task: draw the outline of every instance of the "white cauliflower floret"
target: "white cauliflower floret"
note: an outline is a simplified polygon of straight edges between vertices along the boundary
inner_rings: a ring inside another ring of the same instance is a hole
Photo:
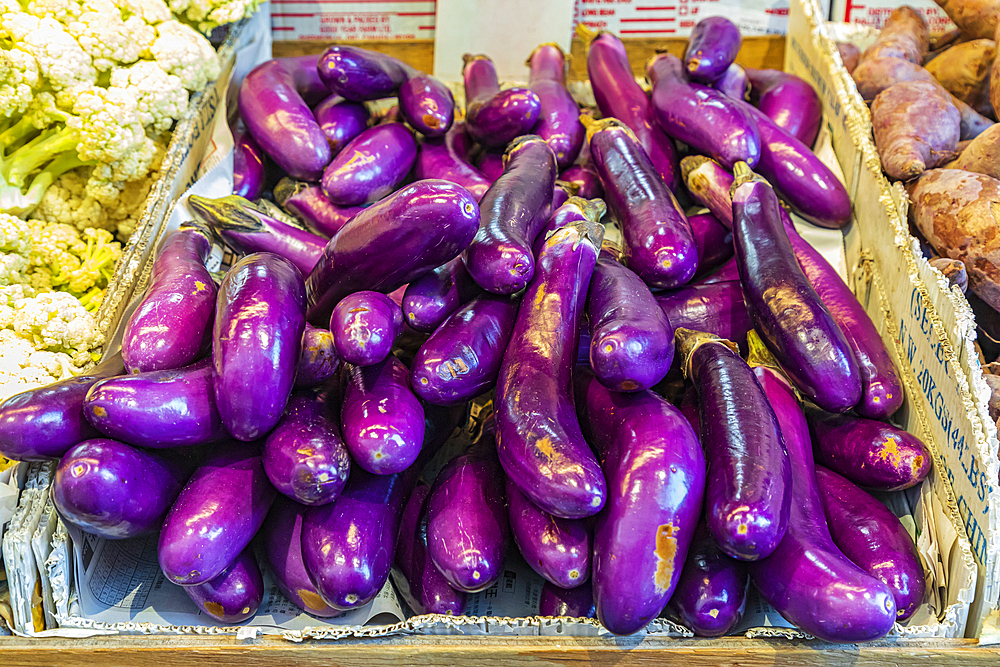
[[[216,26],[229,24],[253,15],[257,8],[260,0],[207,0],[192,0],[188,3],[185,13],[185,18],[193,23],[197,23],[199,30],[207,34]]]
[[[135,96],[139,117],[144,127],[151,128],[158,133],[168,130],[184,111],[188,102],[188,93],[185,89],[180,78],[166,72],[154,61],[140,61],[127,68],[116,68],[111,75],[111,86],[117,88],[126,89]]]
[[[38,67],[34,57],[29,53],[18,48],[0,49],[0,117],[8,117],[15,113],[23,113],[31,103],[34,97],[34,93],[39,83],[39,76]]]
[[[34,291],[30,286],[21,284],[16,284],[3,287],[0,287],[0,329],[10,329],[13,325],[15,309],[18,302],[25,300],[34,296]]]
[[[36,23],[32,29],[29,18],[19,29],[29,27],[28,32],[18,39],[20,47],[33,55],[37,61],[40,71],[48,80],[51,86],[56,90],[73,87],[82,84],[94,84],[98,74],[89,56],[80,45],[63,27],[58,21],[49,18],[35,19]]]
[[[117,64],[128,64],[134,62],[150,49],[156,36],[155,28],[147,24],[141,16],[133,15],[125,19],[115,4],[109,0],[87,0],[84,12],[76,19],[68,23],[67,32],[76,38],[81,47],[93,60],[94,65],[98,71],[107,71]]]
[[[171,15],[170,10],[163,0],[115,0],[115,4],[121,9],[123,13],[134,14],[142,17],[145,22],[152,25],[171,19]]]
[[[50,350],[68,353],[72,355],[86,354],[103,343],[103,336],[98,329],[95,319],[75,297],[65,292],[48,292],[18,303],[15,308],[13,330],[20,335],[31,340],[37,350]],[[74,361],[79,360],[74,355]]]
[[[33,352],[28,358],[26,367],[41,370],[54,381],[67,379],[80,373],[81,369],[74,365],[73,360],[68,354],[42,350]]]
[[[175,20],[160,23],[157,27],[158,36],[151,49],[154,58],[164,70],[179,77],[184,87],[190,90],[202,89],[208,81],[216,79],[220,73],[220,65],[217,54],[207,39],[192,28]]]
[[[22,284],[28,282],[29,261],[24,255],[14,254],[0,253],[0,285]]]
[[[40,17],[52,18],[64,23],[71,19],[79,17],[84,8],[78,0],[28,0],[26,7],[27,13]]]
[[[34,350],[32,342],[9,329],[1,329],[0,334],[0,401],[18,393],[71,377],[82,372],[82,368],[68,354]]]
[[[32,247],[31,232],[28,223],[12,215],[0,213],[0,251],[17,253],[26,255]]]
[[[81,168],[64,174],[46,190],[39,204],[31,214],[31,218],[51,223],[62,223],[80,229],[91,227],[114,231],[115,223],[109,223],[107,212],[100,203],[85,192],[91,169]]]
[[[138,116],[136,100],[123,89],[92,87],[80,92],[73,105],[73,115],[68,120],[66,125],[80,132],[80,142],[76,149],[81,160],[106,163],[116,162],[127,158],[138,149],[142,149],[147,137]]]

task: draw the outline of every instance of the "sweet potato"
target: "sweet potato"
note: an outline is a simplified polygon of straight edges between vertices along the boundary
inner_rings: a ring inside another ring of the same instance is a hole
[[[860,58],[860,51],[857,46],[849,42],[837,42],[836,45],[842,61],[848,73],[852,73],[857,68]]]
[[[902,82],[890,87],[878,95],[872,105],[872,122],[876,146],[886,172],[892,179],[907,180],[919,175],[926,169],[935,167],[952,159],[956,153],[960,130],[960,114],[944,91],[935,82]]]
[[[1000,0],[934,0],[965,35],[974,39],[985,38],[993,39],[1000,14]]]
[[[932,75],[924,68],[905,59],[893,57],[886,57],[871,60],[863,59],[852,74],[859,92],[866,101],[871,101],[882,91],[895,84],[908,81],[936,81]]]
[[[929,28],[923,14],[914,8],[905,5],[894,10],[884,24],[877,40],[861,56],[861,62],[889,57],[901,58],[916,64],[920,64],[929,47]]]
[[[968,171],[987,175],[1000,180],[1000,124],[994,124],[970,142],[966,148],[962,150],[957,159],[947,164],[946,169],[962,169]]]
[[[992,177],[956,169],[933,169],[926,172],[910,186],[910,221],[941,256],[960,260],[966,265],[969,289],[995,310],[1000,307],[1000,181]]]
[[[990,39],[979,39],[960,44],[948,49],[926,65],[926,69],[947,90],[957,98],[967,103],[978,112],[986,116],[993,116],[993,109],[990,103],[990,75],[995,56],[995,42]]]
[[[960,114],[960,138],[963,140],[973,139],[979,135],[995,123],[981,114],[961,100],[952,96],[952,103],[958,110]]]

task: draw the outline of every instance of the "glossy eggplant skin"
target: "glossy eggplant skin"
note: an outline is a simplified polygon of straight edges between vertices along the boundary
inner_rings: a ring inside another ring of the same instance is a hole
[[[327,416],[327,409],[319,392],[309,391],[292,395],[281,419],[266,439],[262,453],[264,471],[277,491],[304,505],[320,505],[333,502],[343,489],[347,481],[351,465],[350,455],[340,434],[339,425]]]
[[[754,561],[765,558],[774,551],[785,533],[792,500],[788,457],[776,417],[758,381],[745,361],[725,343],[712,336],[683,330],[678,333],[678,343],[684,355],[682,365],[698,391],[701,439],[708,464],[705,498],[705,521],[713,538],[724,553],[737,560]]]
[[[216,579],[251,541],[263,522],[276,495],[264,471],[259,444],[233,443],[215,449],[209,459],[195,471],[169,510],[160,533],[158,548],[159,562],[165,576],[173,583],[186,586],[201,584]]]
[[[100,380],[120,374],[124,369],[120,355],[113,355],[86,374],[15,394],[0,403],[0,455],[16,461],[42,461],[61,458],[71,448],[82,441],[102,436],[85,417],[83,408],[85,398],[91,387]]]
[[[212,619],[227,625],[240,623],[254,616],[263,598],[264,588],[262,573],[251,548],[247,546],[225,571],[212,580],[199,585],[185,586],[184,590],[195,604]]]
[[[503,173],[504,169],[503,154],[495,152],[484,152],[478,160],[477,167],[492,185]]]
[[[593,599],[592,585],[589,581],[580,586],[570,589],[562,589],[546,581],[542,589],[539,606],[539,615],[549,617],[596,618],[596,611]]]
[[[559,175],[558,180],[572,184],[578,188],[576,196],[585,199],[603,198],[604,190],[599,177],[589,160],[586,164],[575,164],[563,170]]]
[[[739,29],[734,23],[722,16],[714,16],[699,21],[695,26],[690,36],[684,55],[684,67],[690,79],[706,84],[710,84],[722,78],[735,59],[742,42],[742,38]]]
[[[535,264],[531,246],[546,219],[545,212],[551,204],[557,171],[554,153],[546,142],[536,135],[527,135],[511,143],[505,154],[505,169],[503,174],[490,188],[480,202],[480,226],[464,257],[467,269],[477,284],[488,291],[500,294],[512,294],[524,289],[534,274]]]
[[[372,204],[395,190],[412,168],[417,156],[417,145],[412,133],[402,123],[383,123],[363,131],[347,144],[324,170],[321,183],[323,192],[332,203],[341,206],[358,206]]]
[[[250,134],[243,128],[234,131],[234,146],[233,159],[234,163],[233,184],[233,194],[250,199],[257,199],[263,190],[266,178],[265,167],[266,155]]]
[[[750,90],[750,82],[745,69],[734,62],[726,71],[721,78],[712,84],[715,89],[733,99],[746,100]]]
[[[350,366],[348,384],[341,410],[341,424],[344,440],[355,463],[372,474],[383,475],[398,473],[410,467],[420,454],[425,431],[424,412],[419,401],[410,388],[410,372],[402,362],[391,355],[383,361],[370,366]]]
[[[482,293],[460,308],[435,330],[419,349],[412,365],[412,389],[417,396],[432,404],[447,405],[465,402],[489,390],[496,382],[502,361],[513,331],[519,308],[519,300],[510,296]]]
[[[654,385],[666,375],[674,356],[673,329],[665,314],[640,277],[617,261],[616,253],[604,249],[599,256],[591,280],[587,296],[587,313],[590,326],[590,365],[601,383],[615,391],[641,391]]]
[[[517,137],[528,134],[535,125],[540,115],[542,107],[539,97],[532,90],[517,87],[501,90],[494,62],[487,56],[466,54],[463,75],[466,103],[466,122],[470,136],[483,146],[494,147],[505,145]]]
[[[845,412],[858,403],[861,397],[861,375],[850,345],[802,271],[790,244],[780,213],[780,205],[774,191],[766,182],[754,176],[751,180],[737,186],[733,194],[734,242],[745,304],[756,329],[764,342],[799,389],[821,407],[833,412]]]
[[[660,613],[675,589],[700,513],[705,482],[705,458],[695,432],[680,412],[652,391],[625,394],[610,391],[585,370],[578,368],[575,377],[577,408],[589,437],[603,462],[609,490],[607,508],[597,517],[593,541],[592,582],[597,616],[608,631],[624,636],[642,629]]]
[[[750,68],[745,70],[752,87],[750,99],[759,109],[780,127],[800,141],[804,146],[812,146],[818,133],[822,118],[822,104],[814,88],[806,81],[792,74],[777,70],[761,70]]]
[[[738,266],[735,257],[730,257],[721,267],[704,277],[699,279],[691,284],[692,286],[701,285],[705,285],[722,282],[732,282],[739,283],[739,277]]]
[[[424,73],[418,73],[410,76],[398,89],[398,104],[401,116],[415,129],[426,137],[441,136],[449,130],[454,120],[454,98],[450,90],[438,79]]]
[[[682,64],[676,56],[665,53],[654,57],[647,65],[646,74],[653,87],[651,101],[653,110],[660,127],[670,136],[690,146],[697,152],[710,155],[726,168],[731,168],[739,160],[755,167],[761,156],[761,140],[757,124],[739,102],[710,87],[696,83],[690,83],[685,79]]]
[[[182,226],[163,243],[152,265],[149,286],[142,300],[127,322],[122,339],[122,359],[128,372],[163,370],[187,366],[197,359],[215,317],[216,285],[205,265],[211,251],[211,233],[205,226],[188,224]]]
[[[820,498],[808,429],[791,385],[773,370],[759,367],[754,370],[777,417],[788,451],[791,468],[793,502],[789,518],[789,526],[784,538],[769,558],[749,563],[748,568],[752,581],[762,596],[784,617],[803,631],[826,641],[844,643],[875,640],[892,630],[896,615],[895,602],[889,589],[881,582],[871,577],[847,559],[836,547],[831,537]]]
[[[432,333],[453,313],[476,296],[482,291],[469,274],[462,258],[458,257],[409,283],[403,296],[402,309],[406,323],[415,330],[425,333]]]
[[[689,548],[684,568],[668,605],[677,612],[682,624],[691,629],[697,637],[717,637],[729,633],[742,618],[746,603],[748,580],[745,564],[726,555],[715,545],[704,522],[699,522],[695,535]]]
[[[337,95],[332,95],[312,109],[315,118],[330,144],[331,156],[335,156],[354,138],[367,128],[369,113],[365,105],[358,102],[349,101]]]
[[[592,536],[585,520],[573,520],[557,518],[538,508],[508,479],[506,483],[506,491],[510,528],[515,542],[528,564],[548,582],[562,589],[574,588],[590,581],[592,541]]]
[[[653,165],[631,131],[615,119],[606,119],[592,123],[587,131],[592,160],[604,186],[605,200],[622,228],[624,263],[651,287],[666,289],[681,286],[689,281],[697,269],[697,250],[687,218],[676,199],[654,170]]]
[[[275,500],[260,530],[258,537],[264,559],[279,588],[288,599],[311,615],[325,618],[341,614],[323,601],[311,580],[303,562],[301,534],[304,518],[309,508],[279,494]]]
[[[698,254],[698,269],[695,280],[700,276],[704,276],[720,267],[732,257],[734,252],[731,232],[726,226],[719,222],[715,216],[709,213],[692,215],[688,217]]]
[[[745,346],[748,332],[754,327],[744,304],[741,285],[738,280],[699,285],[692,285],[664,294],[655,296],[657,301],[674,330],[681,328],[707,332]]]
[[[597,514],[605,504],[607,488],[600,466],[583,437],[573,404],[572,372],[578,344],[579,328],[588,286],[603,237],[603,228],[591,222],[578,221],[559,228],[548,237],[539,256],[535,276],[524,295],[500,371],[495,398],[499,460],[508,476],[541,509],[558,517],[575,519]]]
[[[302,340],[301,353],[296,369],[294,388],[309,388],[323,385],[335,375],[342,361],[336,352],[333,337],[330,331],[314,327],[307,323],[305,327]]]
[[[909,534],[898,518],[883,504],[843,477],[821,466],[816,466],[816,476],[826,518],[834,543],[852,562],[871,576],[883,582],[892,591],[896,608],[896,620],[901,622],[909,618],[923,602],[925,590],[925,576],[917,548]]]
[[[347,362],[359,366],[371,365],[382,361],[390,354],[395,341],[402,331],[403,325],[403,314],[400,306],[385,294],[371,291],[360,291],[349,295],[342,299],[334,309],[330,325],[338,355]]]
[[[460,122],[454,124],[443,137],[425,138],[420,145],[414,166],[414,173],[417,179],[438,178],[461,185],[473,195],[476,201],[480,201],[492,183],[478,169],[469,163],[464,153],[464,146],[465,124]]]
[[[327,48],[318,58],[316,65],[319,77],[331,92],[351,101],[364,101],[381,99],[395,95],[400,87],[414,71],[395,57],[358,47],[343,45],[335,45]]]
[[[294,178],[310,181],[317,181],[331,158],[330,145],[301,92],[315,89],[317,56],[304,56],[297,58],[282,58],[266,61],[249,72],[241,83],[238,99],[239,112],[251,135],[282,170]]]
[[[347,223],[328,243],[322,257],[307,278],[308,318],[313,324],[325,325],[335,305],[347,294],[366,289],[389,293],[454,258],[468,246],[480,225],[479,208],[473,196],[461,186],[441,180],[428,179],[406,186],[387,198],[365,209]]]
[[[529,73],[528,86],[539,97],[541,108],[539,121],[532,131],[543,138],[554,151],[559,168],[564,169],[575,161],[583,143],[585,130],[579,119],[579,108],[566,87],[566,55],[555,42],[538,45],[528,58]]]
[[[328,238],[333,236],[352,218],[364,209],[364,207],[340,207],[332,203],[323,193],[321,186],[309,183],[298,182],[284,177],[274,188],[275,199],[285,210],[315,233]]]
[[[97,438],[86,440],[69,449],[57,465],[52,485],[52,499],[63,520],[83,531],[107,539],[124,539],[154,532],[159,529],[168,511],[187,480],[190,470],[172,460],[114,440]]]
[[[905,489],[920,483],[930,471],[932,459],[929,449],[916,436],[885,422],[848,415],[831,414],[815,408],[807,408],[806,413],[813,439],[815,456],[818,462],[861,486],[889,491]]]
[[[733,221],[733,210],[730,189],[735,179],[732,174],[710,158],[703,156],[687,156],[681,160],[681,169],[685,185],[692,198],[707,208],[712,215],[728,229],[732,229]]]
[[[216,407],[211,359],[205,359],[189,366],[175,370],[154,371],[107,378],[96,383],[87,394],[83,407],[85,416],[92,425],[107,436],[132,445],[156,449],[209,444],[226,439],[228,435]]]
[[[651,104],[645,92],[635,79],[624,44],[616,36],[609,32],[589,34],[578,26],[577,31],[589,44],[587,54],[587,68],[597,105],[603,118],[617,118],[631,129],[645,152],[655,171],[670,190],[675,193],[680,186],[677,151],[672,140],[656,124]]]

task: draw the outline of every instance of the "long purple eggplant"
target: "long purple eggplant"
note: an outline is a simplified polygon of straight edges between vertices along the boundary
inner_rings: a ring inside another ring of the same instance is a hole
[[[834,543],[852,562],[871,576],[887,585],[895,598],[896,620],[901,622],[909,618],[924,601],[925,577],[919,554],[912,538],[900,521],[886,506],[846,479],[821,466],[816,466],[816,476],[826,518]]]
[[[656,125],[651,104],[645,92],[635,79],[624,44],[610,32],[593,33],[580,22],[576,29],[578,35],[588,44],[587,59],[587,70],[598,108],[604,118],[616,118],[630,128],[647,155],[654,170],[671,191],[676,192],[680,186],[677,152],[672,140]]]
[[[330,145],[303,96],[315,93],[319,80],[316,67],[318,57],[313,55],[294,58],[282,58],[266,61],[249,72],[241,83],[238,99],[239,112],[251,135],[280,168],[294,178],[316,182],[331,159]]]
[[[601,251],[592,276],[587,296],[587,313],[590,326],[590,365],[599,381],[613,391],[639,391],[649,388],[661,380],[669,370],[674,354],[673,327],[641,278],[618,262],[617,252],[606,248]]]
[[[191,470],[168,458],[110,439],[88,439],[70,448],[60,461],[54,474],[51,492],[53,501],[63,520],[83,531],[107,539],[124,539],[158,531],[171,506],[183,487]]]
[[[538,96],[529,89],[517,87],[500,90],[499,81],[494,63],[488,56],[465,54],[464,59],[463,76],[466,104],[466,122],[469,133],[477,142],[489,147],[503,146],[521,135],[528,134],[537,122],[541,112],[541,102]]]
[[[360,290],[343,298],[334,309],[330,325],[338,355],[347,362],[359,366],[366,366],[381,362],[389,355],[396,340],[403,328],[403,315],[399,305],[386,295],[378,292]]]
[[[815,409],[807,409],[806,413],[813,439],[817,461],[862,486],[890,491],[908,488],[920,483],[930,471],[932,460],[930,450],[916,436],[884,422],[847,415],[837,415]]]
[[[210,581],[197,585],[185,586],[184,590],[195,604],[210,617],[215,620],[228,625],[240,623],[254,616],[263,599],[264,587],[262,573],[251,548],[247,547],[240,554],[222,573]]]
[[[122,343],[122,359],[128,372],[161,370],[183,367],[195,361],[203,347],[215,315],[216,285],[205,265],[212,248],[211,232],[202,225],[189,223],[182,226],[164,242],[153,262],[148,289],[139,305],[126,323]]]
[[[262,524],[277,493],[265,474],[258,444],[233,443],[216,449],[208,460],[195,471],[174,502],[164,521],[158,544],[159,563],[166,578],[177,585],[196,585],[210,581],[222,573],[250,542]]]
[[[545,512],[535,505],[508,479],[506,483],[506,494],[511,532],[515,542],[527,563],[548,582],[564,589],[577,587],[590,580],[592,536],[586,520],[561,519]]]
[[[659,126],[670,136],[692,147],[694,151],[710,155],[724,166],[730,168],[740,160],[754,167],[761,157],[761,137],[756,122],[745,110],[741,103],[708,86],[686,81],[682,64],[676,56],[665,53],[654,57],[647,65],[646,74],[653,88],[651,101]]]
[[[739,282],[739,277],[738,266],[735,257],[732,257],[720,267],[706,276],[690,283],[692,286],[699,285],[705,285],[722,282]]]
[[[568,183],[577,187],[576,196],[586,199],[602,198],[604,193],[603,186],[598,175],[594,169],[592,163],[588,160],[587,164],[576,164],[565,169],[559,174],[558,180]]]
[[[399,88],[414,71],[400,60],[389,55],[353,46],[343,45],[329,46],[317,59],[316,66],[319,77],[331,92],[352,101],[376,100],[394,96]]]
[[[301,275],[290,261],[269,253],[257,253],[243,258],[230,269],[220,287],[213,336],[214,388],[217,408],[227,430],[238,440],[255,440],[270,431],[280,418],[293,386],[305,323],[305,295]]]
[[[494,182],[503,174],[504,168],[503,154],[495,152],[485,152],[478,158],[477,167],[483,174],[491,184]]]
[[[488,291],[500,294],[512,294],[523,289],[532,278],[536,266],[531,245],[545,220],[544,212],[551,203],[557,170],[554,153],[543,139],[535,135],[527,135],[510,144],[505,154],[505,169],[503,174],[490,188],[480,202],[480,227],[465,254],[465,263],[470,274],[479,285]]]
[[[341,206],[358,206],[373,203],[395,190],[411,169],[417,157],[417,144],[412,134],[402,123],[384,123],[363,131],[347,144],[324,170],[321,183],[323,192],[332,203]]]
[[[791,464],[791,492],[794,497],[785,536],[770,557],[749,564],[748,569],[753,583],[764,598],[786,619],[805,632],[830,642],[849,643],[874,640],[885,635],[892,629],[896,616],[894,598],[885,584],[871,577],[847,559],[837,548],[831,538],[818,488],[808,429],[791,385],[773,369],[757,367],[755,373],[777,417]]]
[[[812,146],[817,136],[822,118],[822,104],[815,90],[808,82],[792,74],[777,70],[762,70],[747,68],[746,73],[752,86],[750,100],[777,125],[793,136],[806,146]]]
[[[464,153],[460,148],[464,148],[465,124],[460,122],[454,124],[445,136],[425,139],[421,142],[414,167],[414,173],[417,179],[438,178],[458,184],[467,189],[479,202],[492,184],[480,171],[469,163]]]
[[[566,87],[566,55],[555,42],[538,45],[529,56],[526,64],[530,67],[528,83],[529,88],[538,95],[541,105],[540,119],[532,131],[543,138],[553,150],[560,170],[574,163],[579,153],[585,136],[585,130],[579,119],[579,108]]]
[[[233,159],[234,164],[233,181],[233,194],[250,199],[257,199],[263,191],[266,179],[265,164],[266,155],[244,126],[233,131],[234,146]]]
[[[824,409],[835,412],[844,412],[857,404],[861,396],[861,375],[850,345],[802,271],[792,249],[780,215],[780,204],[770,185],[739,162],[733,200],[734,242],[745,303],[755,327],[763,340],[799,389]]]
[[[716,283],[690,286],[664,294],[656,296],[657,301],[674,330],[683,328],[710,333],[745,346],[747,333],[754,327],[744,304],[742,290],[739,281],[724,281]]]
[[[137,446],[156,449],[207,444],[226,439],[228,435],[216,406],[211,359],[205,359],[180,369],[128,374],[99,381],[89,391],[84,402],[84,414],[93,426],[109,437]]]
[[[398,104],[401,116],[411,126],[426,137],[440,136],[446,133],[454,122],[454,98],[449,88],[433,76],[421,72],[411,75],[398,89]]]
[[[576,221],[558,229],[547,238],[539,256],[536,274],[524,295],[500,371],[495,398],[499,459],[506,473],[533,502],[546,512],[564,518],[581,518],[595,514],[604,506],[608,488],[598,463],[583,437],[573,404],[572,372],[577,348],[580,322],[589,283],[603,237],[603,228],[590,221]]]
[[[340,366],[341,360],[336,351],[332,334],[329,330],[316,328],[307,323],[304,330],[300,357],[296,367],[295,381],[294,388],[307,388],[320,386],[332,378]]]
[[[712,84],[715,89],[731,98],[741,100],[746,100],[750,90],[750,82],[745,69],[739,65],[734,63],[728,68],[723,76]]]
[[[742,38],[739,28],[730,20],[722,16],[713,16],[701,20],[696,24],[690,35],[684,56],[684,68],[691,79],[706,84],[710,84],[720,79],[734,61],[742,43]]]
[[[347,294],[364,289],[391,292],[454,258],[469,245],[479,226],[479,208],[473,196],[462,187],[442,180],[428,179],[406,186],[387,198],[367,208],[349,221],[328,243],[321,258],[307,278],[308,316],[311,323],[325,325],[335,305]]]
[[[680,329],[677,335],[682,367],[698,391],[701,439],[708,464],[705,498],[705,521],[714,540],[727,555],[738,560],[753,561],[765,558],[774,551],[786,531],[792,498],[788,457],[776,417],[758,381],[749,367],[731,347],[735,345],[709,334]]]
[[[291,261],[303,276],[308,275],[322,254],[327,241],[322,237],[267,215],[246,199],[233,195],[215,199],[207,198],[192,194],[188,198],[188,204],[197,215],[219,234],[222,239],[236,250],[243,253],[266,252],[275,254]]]
[[[587,372],[578,368],[575,376],[576,404],[590,439],[602,460],[609,488],[607,508],[598,516],[595,524],[592,581],[597,616],[608,631],[625,636],[641,630],[660,613],[675,589],[701,510],[706,475],[704,454],[692,427],[678,410],[650,391],[626,394],[609,391]]]
[[[732,230],[733,222],[733,210],[730,190],[734,180],[732,174],[710,158],[703,156],[686,156],[681,161],[681,169],[684,183],[692,197],[700,204],[708,208],[710,213],[723,225]]]
[[[596,613],[593,597],[592,584],[588,582],[572,589],[562,589],[546,581],[542,589],[539,604],[539,615],[549,617],[596,618]]]
[[[458,257],[426,274],[408,285],[403,297],[402,308],[405,321],[410,327],[425,333],[432,333],[455,311],[476,296],[482,291],[469,274],[462,258]]]
[[[328,238],[334,236],[347,222],[361,211],[365,207],[340,207],[332,203],[326,196],[319,185],[295,181],[284,177],[275,187],[273,193],[276,200],[285,210],[314,232]]]
[[[733,256],[734,251],[731,231],[713,215],[709,213],[692,215],[688,217],[698,254],[698,269],[695,279],[699,276],[704,276],[721,266]]]
[[[315,118],[330,144],[331,156],[335,156],[352,140],[367,128],[369,117],[368,109],[361,103],[347,100],[337,95],[332,95],[312,109]]]
[[[61,458],[71,448],[82,441],[102,436],[85,417],[83,406],[85,398],[91,387],[100,380],[120,374],[124,369],[120,355],[113,355],[85,374],[19,393],[8,398],[0,404],[0,455],[16,461],[42,461]]]

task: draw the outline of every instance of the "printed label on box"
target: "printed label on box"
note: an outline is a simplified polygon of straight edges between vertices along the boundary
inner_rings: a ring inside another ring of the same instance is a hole
[[[867,26],[880,29],[892,11],[903,4],[897,0],[834,0],[832,16],[833,21]],[[946,32],[956,27],[944,11],[932,0],[914,0],[906,4],[924,13],[932,34]]]
[[[397,0],[388,2],[379,0],[272,0],[272,30],[276,41],[325,41],[422,40],[434,38],[436,6],[435,0]]]

